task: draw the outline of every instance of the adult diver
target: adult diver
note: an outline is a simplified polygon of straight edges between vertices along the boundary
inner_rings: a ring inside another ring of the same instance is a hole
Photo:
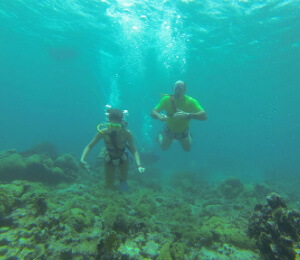
[[[158,141],[160,146],[162,150],[167,150],[171,144],[174,139],[179,141],[184,151],[190,151],[191,147],[192,140],[191,135],[189,129],[189,124],[192,119],[198,120],[202,120],[202,121],[207,119],[206,113],[197,100],[193,98],[186,95],[186,83],[180,80],[174,84],[173,89],[174,95],[165,95],[161,99],[158,105],[152,110],[151,115],[153,118],[165,122],[164,131],[159,133],[158,137]],[[165,109],[166,114],[159,113]]]

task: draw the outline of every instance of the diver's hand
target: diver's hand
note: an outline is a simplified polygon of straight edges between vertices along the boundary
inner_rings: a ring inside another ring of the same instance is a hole
[[[164,114],[159,114],[158,119],[158,120],[162,121],[166,121],[168,117]]]
[[[187,113],[181,110],[177,110],[177,111],[173,116],[174,118],[181,119],[189,119],[189,113]]]
[[[81,166],[86,170],[86,171],[91,172],[90,167],[90,166],[87,162],[83,161],[80,161]]]
[[[140,166],[137,168],[139,173],[144,173],[145,169],[146,168],[144,168]]]

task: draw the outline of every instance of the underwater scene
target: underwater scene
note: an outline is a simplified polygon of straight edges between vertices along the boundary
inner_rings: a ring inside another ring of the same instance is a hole
[[[300,0],[152,0],[0,0],[0,259],[121,260],[225,260],[231,259],[286,260],[300,259],[300,32]]]

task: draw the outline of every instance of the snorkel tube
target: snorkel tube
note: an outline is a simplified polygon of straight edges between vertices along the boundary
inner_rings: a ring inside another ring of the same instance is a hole
[[[105,122],[102,123],[97,126],[97,129],[100,133],[105,134],[100,128],[102,126],[106,126],[107,128],[112,127],[116,127],[117,124],[113,124],[109,122],[109,114],[112,108],[111,105],[107,104],[105,107]],[[122,113],[123,115],[122,120],[120,124],[123,127],[127,127],[128,123],[127,120],[126,120],[129,115],[129,114],[128,110],[123,110]]]

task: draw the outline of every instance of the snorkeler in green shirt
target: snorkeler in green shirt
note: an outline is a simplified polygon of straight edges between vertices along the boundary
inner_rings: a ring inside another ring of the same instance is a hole
[[[166,122],[163,133],[159,133],[158,138],[159,143],[162,150],[167,150],[171,144],[174,139],[178,140],[185,151],[190,151],[191,147],[191,137],[189,129],[189,123],[191,119],[202,120],[206,120],[207,118],[206,113],[200,105],[197,100],[185,95],[186,91],[186,84],[182,81],[177,81],[173,87],[174,95],[167,95],[162,98],[157,106],[152,110],[151,115],[154,118]],[[167,115],[159,113],[165,109]]]

